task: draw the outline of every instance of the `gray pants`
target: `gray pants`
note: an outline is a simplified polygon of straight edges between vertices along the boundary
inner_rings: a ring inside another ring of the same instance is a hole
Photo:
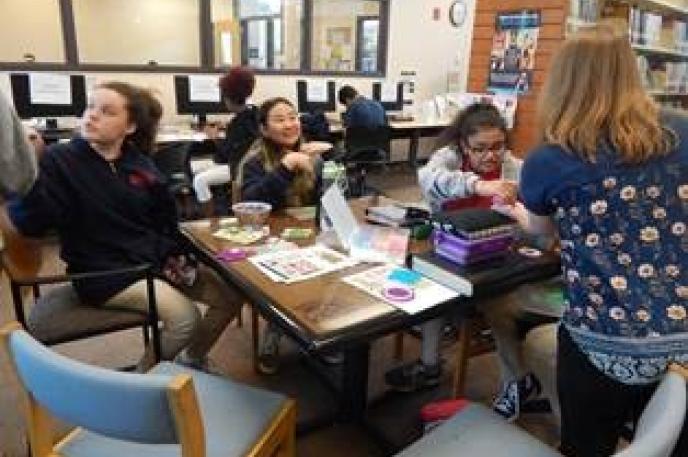
[[[233,287],[228,284],[212,269],[200,264],[195,284],[178,289],[159,279],[154,280],[158,314],[162,324],[161,338],[162,356],[163,360],[171,360],[185,347],[189,358],[200,360],[207,354],[226,327],[240,311],[243,301],[241,294]],[[113,297],[103,305],[107,307],[127,309],[147,312],[148,306],[146,281],[142,280],[133,284]],[[149,347],[139,365],[139,369],[144,370],[150,368],[154,362],[153,348]],[[208,307],[203,317],[194,301],[201,302]]]

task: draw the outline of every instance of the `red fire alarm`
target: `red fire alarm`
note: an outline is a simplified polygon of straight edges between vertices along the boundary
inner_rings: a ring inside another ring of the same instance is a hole
[[[434,7],[432,10],[432,17],[434,21],[439,21],[441,18],[441,9],[438,7]]]

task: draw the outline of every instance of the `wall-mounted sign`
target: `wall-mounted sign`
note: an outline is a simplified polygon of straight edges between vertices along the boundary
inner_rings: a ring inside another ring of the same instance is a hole
[[[496,19],[496,27],[490,60],[490,69],[487,91],[495,93],[503,93],[524,94],[529,92],[532,84],[532,75],[535,64],[535,57],[541,20],[540,11],[524,11],[505,13],[498,13]]]

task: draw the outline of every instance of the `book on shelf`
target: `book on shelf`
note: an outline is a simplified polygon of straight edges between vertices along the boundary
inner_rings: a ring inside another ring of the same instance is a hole
[[[594,22],[598,20],[600,5],[600,0],[571,0],[570,5],[570,15],[577,20],[584,22]]]
[[[637,64],[643,86],[649,91],[660,95],[685,94],[688,88],[688,62],[667,62],[655,59],[651,60],[643,55],[637,55]]]
[[[673,16],[666,15],[635,5],[618,2],[607,2],[602,9],[602,18],[618,18],[627,21],[629,30],[630,42],[635,45],[668,50],[683,53],[688,52],[688,30],[685,20],[678,19]]]

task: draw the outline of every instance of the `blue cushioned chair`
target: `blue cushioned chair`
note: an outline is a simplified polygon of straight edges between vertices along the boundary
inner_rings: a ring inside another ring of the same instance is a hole
[[[158,364],[149,374],[124,373],[92,366],[69,359],[48,349],[24,331],[18,323],[11,323],[0,329],[3,347],[28,398],[27,416],[32,457],[63,456],[68,457],[125,456],[175,456],[190,457],[213,456],[271,456],[286,457],[294,455],[295,403],[282,395],[240,384],[224,378],[166,362]],[[50,429],[49,416],[80,426],[56,444]]]
[[[479,456],[502,457],[561,457],[559,453],[535,438],[519,427],[506,421],[491,410],[479,404],[470,404],[450,419],[397,455],[397,457],[418,457],[422,456],[445,457]],[[614,457],[669,457],[681,432],[686,412],[686,383],[687,371],[679,367],[672,367],[658,387],[639,420],[633,442]]]

